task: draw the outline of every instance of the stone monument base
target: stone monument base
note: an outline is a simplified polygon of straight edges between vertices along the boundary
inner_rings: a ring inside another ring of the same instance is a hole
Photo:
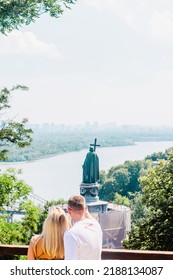
[[[95,202],[86,203],[88,207],[88,211],[92,214],[93,213],[102,213],[107,212],[107,208],[108,202],[97,200],[99,201]]]
[[[81,183],[80,188],[80,195],[84,196],[86,201],[87,206],[90,213],[97,213],[102,212],[102,213],[107,211],[107,206],[108,202],[102,201],[99,200],[98,193],[98,187],[99,187],[98,183]]]
[[[87,203],[93,202],[97,202],[99,200],[98,193],[98,184],[96,183],[81,183],[80,188],[80,194],[85,197]]]

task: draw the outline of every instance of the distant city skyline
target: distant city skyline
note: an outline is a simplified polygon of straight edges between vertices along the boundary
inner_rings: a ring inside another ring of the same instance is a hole
[[[83,0],[76,3],[70,10],[66,9],[63,15],[57,20],[44,15],[34,23],[4,35],[0,34],[0,58],[1,62],[0,77],[0,87],[11,87],[17,84],[22,84],[29,87],[29,92],[14,92],[11,101],[11,111],[9,115],[17,119],[28,118],[29,123],[60,123],[73,125],[88,122],[110,123],[114,121],[118,125],[154,125],[173,126],[173,118],[172,102],[173,82],[173,2],[169,1],[153,0],[130,1],[126,0]]]
[[[69,129],[86,129],[84,130],[91,129],[95,129],[99,130],[106,129],[135,129],[133,130],[141,128],[146,129],[153,128],[166,129],[173,128],[173,125],[142,125],[138,124],[134,125],[128,124],[123,124],[119,125],[113,122],[104,123],[100,123],[96,121],[94,122],[87,122],[74,124],[58,123],[49,122],[37,123],[28,123],[28,127],[29,126],[33,128],[50,128]]]

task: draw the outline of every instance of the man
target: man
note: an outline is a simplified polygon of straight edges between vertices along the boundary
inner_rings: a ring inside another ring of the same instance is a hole
[[[88,212],[87,206],[85,202],[85,198],[80,195],[74,195],[69,198],[68,203],[68,212],[72,219],[74,225],[70,229],[65,232],[64,238],[65,260],[97,260],[101,259],[102,243],[102,232],[101,228],[99,224]]]

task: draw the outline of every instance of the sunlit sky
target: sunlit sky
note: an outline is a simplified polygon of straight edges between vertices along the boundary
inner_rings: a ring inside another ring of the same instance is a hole
[[[47,122],[71,124],[82,123],[86,121],[103,123],[112,122],[119,124],[164,125],[173,125],[173,104],[172,100],[173,92],[173,1],[163,0],[78,0],[77,4],[73,5],[71,10],[66,10],[59,20],[51,18],[46,14],[34,23],[6,35],[0,35],[0,88],[6,86],[10,87],[17,84],[23,84],[29,87],[29,92],[15,92],[11,101],[13,115],[17,118],[27,117],[30,123],[40,123]]]

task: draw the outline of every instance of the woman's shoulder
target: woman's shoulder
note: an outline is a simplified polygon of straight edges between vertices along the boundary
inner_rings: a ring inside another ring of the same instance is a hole
[[[32,243],[34,244],[37,243],[37,241],[39,241],[41,239],[42,235],[41,234],[38,234],[33,236],[32,235],[31,242]]]

